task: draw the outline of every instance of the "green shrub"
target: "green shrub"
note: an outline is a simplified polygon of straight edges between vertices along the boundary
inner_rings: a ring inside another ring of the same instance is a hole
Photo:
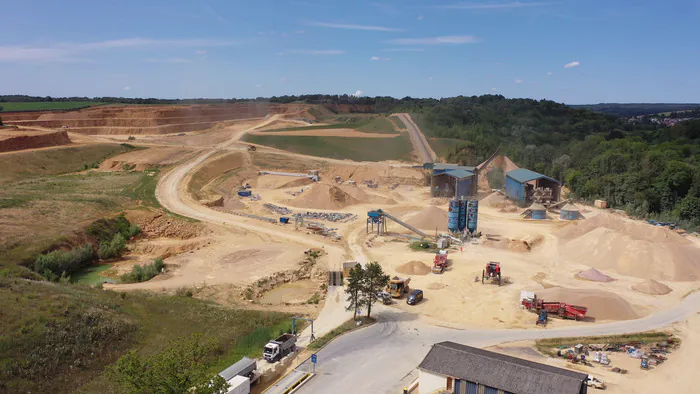
[[[133,266],[132,271],[121,276],[121,281],[125,283],[135,283],[147,281],[158,275],[164,268],[164,264],[162,258],[157,258],[151,264],[147,264],[142,266],[137,264]],[[191,293],[187,296],[191,296]]]
[[[132,136],[130,136],[129,135],[128,140],[133,141],[131,140],[136,140],[136,137]]]
[[[101,242],[106,241],[113,240],[116,234],[119,233],[127,240],[140,233],[141,229],[137,225],[132,225],[126,217],[122,214],[115,217],[99,219],[90,224],[87,229],[87,233]]]
[[[100,258],[104,260],[118,257],[122,256],[126,248],[126,242],[125,238],[121,233],[117,233],[113,238],[111,242],[104,241],[100,243],[99,248],[99,254]]]
[[[95,254],[94,247],[90,244],[86,244],[81,247],[74,248],[69,251],[61,251],[59,250],[37,256],[33,267],[35,271],[42,274],[47,280],[54,281],[58,281],[63,275],[71,275],[89,264],[94,260]]]

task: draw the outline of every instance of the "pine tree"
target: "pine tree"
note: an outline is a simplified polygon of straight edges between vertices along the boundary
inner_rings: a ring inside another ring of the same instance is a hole
[[[363,306],[366,301],[362,292],[365,280],[365,271],[361,265],[357,264],[356,266],[350,269],[345,291],[348,296],[346,300],[348,304],[346,307],[346,311],[353,311],[353,320],[355,320],[357,316],[357,310]]]
[[[362,292],[365,298],[365,305],[367,305],[367,317],[371,317],[371,307],[377,300],[377,293],[385,289],[390,281],[390,276],[384,273],[381,265],[376,262],[369,262],[364,270],[364,284]]]

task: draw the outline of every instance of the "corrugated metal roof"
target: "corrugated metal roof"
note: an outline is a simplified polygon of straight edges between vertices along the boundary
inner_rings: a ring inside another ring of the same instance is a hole
[[[545,175],[523,168],[519,168],[506,173],[506,176],[511,178],[521,183],[529,182],[530,181],[543,178],[560,184],[563,183],[559,181]]]
[[[443,174],[460,179],[467,178],[473,176],[473,172],[461,169],[455,169],[457,170],[453,170],[445,171]]]
[[[457,164],[445,163],[434,163],[433,165],[433,169],[436,170],[455,170],[460,169],[462,170],[473,171],[475,167],[471,166],[462,166]]]
[[[585,374],[517,358],[472,347],[450,342],[442,342],[434,345],[421,363],[419,368],[442,375],[470,381],[509,392],[521,394],[579,394],[584,381],[588,376]]]
[[[243,357],[243,358],[220,373],[218,374],[225,380],[230,380],[234,377],[238,375],[243,371],[251,367],[251,365],[256,364],[256,360],[247,357]],[[247,374],[249,371],[246,371]]]

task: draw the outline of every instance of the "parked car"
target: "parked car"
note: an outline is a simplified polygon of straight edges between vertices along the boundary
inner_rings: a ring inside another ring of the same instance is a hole
[[[423,298],[423,291],[419,289],[414,289],[409,295],[407,299],[407,304],[411,305],[415,305],[420,302]]]

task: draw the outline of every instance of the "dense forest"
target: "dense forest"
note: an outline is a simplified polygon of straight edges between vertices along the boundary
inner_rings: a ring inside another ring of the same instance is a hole
[[[407,106],[402,109],[412,112],[424,132],[435,137],[466,140],[454,150],[448,159],[453,162],[460,161],[466,164],[477,164],[498,147],[519,165],[564,181],[576,197],[592,200],[599,198],[605,199],[614,207],[624,209],[631,215],[677,221],[687,226],[700,226],[700,120],[682,122],[674,126],[632,124],[623,119],[569,107],[546,100],[506,99],[500,96],[444,98],[435,106]]]
[[[575,105],[571,105],[572,108],[593,110],[595,112],[624,117],[629,117],[654,114],[669,112],[674,112],[691,110],[700,108],[700,104],[685,104],[663,103],[627,103],[623,104],[617,103],[601,103],[599,104]]]

